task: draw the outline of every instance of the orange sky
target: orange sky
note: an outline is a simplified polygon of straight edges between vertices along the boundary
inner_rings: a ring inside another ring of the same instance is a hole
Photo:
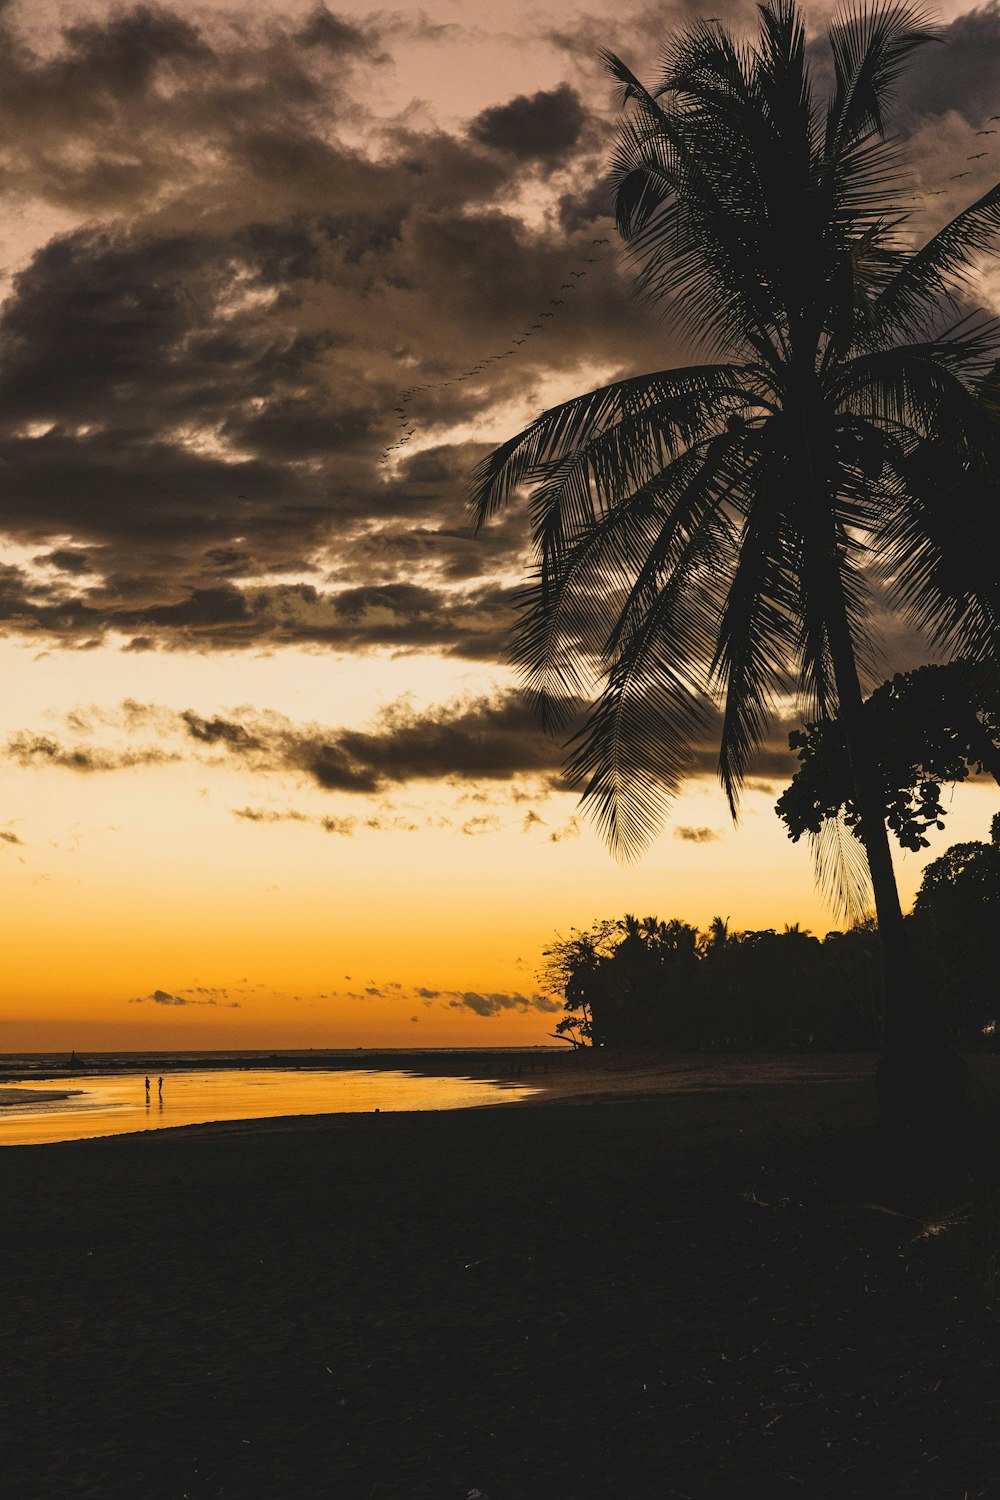
[[[821,933],[835,923],[813,889],[809,851],[786,841],[769,793],[749,792],[740,828],[733,830],[720,792],[708,778],[690,783],[662,837],[636,866],[619,867],[575,810],[574,798],[525,780],[512,784],[415,782],[383,799],[323,792],[291,774],[267,777],[207,755],[199,761],[85,772],[51,766],[0,770],[5,826],[20,842],[0,844],[0,894],[6,921],[1,1050],[136,1047],[505,1045],[542,1043],[558,1017],[518,1004],[484,1015],[469,1007],[497,995],[531,999],[542,950],[557,932],[628,911],[680,917],[704,926],[718,912],[739,928],[799,921]],[[115,699],[144,695],[162,703],[194,701],[206,715],[251,695],[283,711],[336,704],[337,718],[363,723],[380,700],[420,688],[419,663],[301,656],[181,658],[96,651],[34,660],[26,648],[3,647],[6,731],[29,721],[44,731],[103,689]],[[934,853],[953,840],[985,836],[996,791],[961,788]],[[431,662],[425,689],[431,700],[460,685],[468,669]],[[257,823],[233,814],[247,806],[278,813],[294,809],[303,819]],[[900,859],[900,883],[908,899],[919,880],[920,860]],[[326,833],[316,818],[357,819],[350,833]]]

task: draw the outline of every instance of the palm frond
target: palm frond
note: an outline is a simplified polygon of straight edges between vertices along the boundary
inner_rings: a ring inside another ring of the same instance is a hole
[[[845,820],[844,812],[841,808],[837,814],[824,820],[818,833],[809,835],[817,886],[839,920],[852,925],[860,921],[873,909],[874,900],[865,847]]]
[[[757,372],[744,366],[724,364],[661,371],[618,381],[547,410],[527,428],[490,453],[474,473],[470,504],[478,527],[495,514],[521,484],[546,475],[545,466],[573,454],[625,417],[658,407],[664,432],[671,427],[671,402],[677,400],[690,418],[691,401],[700,401],[703,414],[709,415],[715,402],[761,382]],[[680,421],[674,423],[678,443],[684,443],[687,430]]]
[[[798,633],[795,620],[794,554],[789,554],[787,529],[780,502],[780,483],[771,466],[762,462],[746,477],[753,499],[739,545],[739,557],[718,627],[716,648],[709,671],[725,694],[718,770],[734,820],[738,816],[739,792],[764,737],[779,694],[791,690]]]
[[[663,111],[655,98],[617,55],[610,50],[601,48],[598,55],[604,67],[620,83],[619,107],[623,109],[633,99],[637,100],[654,119],[663,116]]]
[[[894,504],[880,531],[879,560],[889,579],[890,596],[907,619],[926,632],[937,646],[970,661],[986,663],[1000,659],[1000,528],[996,525],[1000,507],[999,452],[993,463],[945,449],[939,442],[918,443],[899,463],[899,478]]]
[[[520,614],[511,655],[536,713],[546,727],[560,728],[567,716],[562,708],[569,696],[585,690],[599,662],[618,651],[637,609],[643,612],[682,553],[689,537],[720,499],[716,480],[719,464],[713,453],[718,438],[684,452],[641,489],[595,520],[571,545],[556,555],[542,554],[534,578],[519,597]]]
[[[606,672],[605,688],[570,746],[567,770],[573,780],[585,782],[581,802],[616,855],[627,859],[639,853],[660,828],[665,804],[678,789],[691,764],[694,746],[716,720],[715,707],[692,668],[711,639],[718,608],[718,595],[732,566],[730,529],[721,519],[701,525],[690,535],[669,579]]]
[[[821,719],[838,710],[837,686],[877,671],[871,584],[879,569],[906,616],[975,663],[1000,658],[1000,362],[1000,323],[968,307],[975,258],[1000,244],[1000,184],[912,251],[905,146],[889,134],[889,107],[902,69],[935,35],[924,12],[900,1],[856,5],[836,19],[830,33],[835,78],[828,109],[816,105],[801,15],[792,0],[764,0],[752,42],[716,22],[694,22],[669,38],[655,85],[647,86],[617,56],[604,54],[625,109],[610,168],[618,226],[635,270],[637,294],[710,362],[621,380],[554,407],[488,457],[477,471],[472,504],[480,525],[522,488],[528,492],[536,570],[521,596],[513,656],[537,711],[555,724],[595,681],[604,685],[570,747],[569,771],[584,784],[583,801],[618,854],[633,854],[648,840],[710,729],[720,731],[719,768],[732,810],[779,696],[795,686]],[[863,909],[859,841],[840,824],[821,839],[816,856],[854,916]]]
[[[942,322],[942,316],[955,306],[955,293],[969,283],[974,255],[995,247],[1000,236],[1000,184],[996,184],[948,223],[904,263],[879,296],[875,309],[879,331],[892,330],[906,338],[919,337],[933,331]]]
[[[984,430],[983,409],[973,386],[1000,356],[1000,322],[992,319],[969,320],[935,340],[914,344],[902,344],[842,361],[829,380],[830,393],[842,412],[855,412],[869,422],[882,422],[899,431],[910,431],[912,442],[931,435],[946,441],[972,429]]]
[[[885,111],[892,98],[894,85],[916,49],[938,39],[926,12],[904,4],[879,6],[856,4],[837,17],[827,34],[834,61],[836,84],[828,115],[826,151],[831,158],[857,138],[873,132],[883,136],[886,131]]]

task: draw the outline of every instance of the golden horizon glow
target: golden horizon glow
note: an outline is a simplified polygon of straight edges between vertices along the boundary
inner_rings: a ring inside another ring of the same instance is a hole
[[[774,794],[748,792],[739,829],[732,829],[720,789],[706,779],[689,782],[660,838],[636,866],[618,866],[576,808],[576,797],[531,784],[411,782],[378,799],[382,827],[366,827],[373,799],[323,791],[291,774],[265,775],[208,755],[199,761],[83,773],[56,767],[0,766],[1,825],[21,842],[0,844],[0,893],[7,921],[0,1052],[30,1050],[533,1045],[547,1042],[557,1015],[533,1009],[476,1014],[466,996],[534,996],[543,949],[560,933],[627,912],[684,918],[704,929],[716,913],[741,929],[801,924],[821,934],[836,924],[813,886],[809,849],[789,844],[773,811]],[[255,700],[287,711],[326,702],[323,723],[363,727],[371,710],[393,699],[404,677],[423,703],[483,684],[481,675],[431,662],[420,694],[422,661],[370,656],[363,660],[153,656],[107,651],[57,655],[33,664],[22,648],[0,650],[15,686],[0,712],[0,743],[19,728],[56,728],[97,689],[210,715]],[[955,789],[949,820],[928,858],[960,839],[985,837],[996,789],[977,785]],[[232,811],[248,805],[294,810],[314,821],[250,822]],[[911,902],[925,860],[897,858],[904,904]],[[351,836],[322,832],[320,816],[356,817]],[[710,831],[703,843],[673,836],[677,828]],[[31,705],[49,705],[36,721]]]

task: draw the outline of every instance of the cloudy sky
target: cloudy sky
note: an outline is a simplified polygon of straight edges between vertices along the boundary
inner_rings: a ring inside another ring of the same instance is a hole
[[[772,803],[790,773],[780,724],[733,830],[713,778],[713,747],[707,743],[659,841],[638,866],[619,868],[581,818],[559,772],[561,752],[530,723],[503,655],[524,560],[525,520],[517,510],[477,537],[464,508],[469,472],[490,446],[554,400],[623,374],[672,364],[685,351],[634,302],[601,183],[615,106],[595,53],[606,45],[649,74],[660,34],[694,9],[622,3],[612,21],[569,0],[538,6],[443,0],[392,9],[226,0],[129,7],[63,0],[0,1],[0,623],[0,887],[5,923],[0,1049],[144,1046],[507,1045],[543,1041],[555,1018],[535,979],[543,948],[555,933],[627,910],[706,923],[717,911],[738,926],[832,925],[813,889],[808,852],[785,843]],[[1000,8],[942,11],[944,42],[913,69],[900,96],[900,125],[912,144],[924,232],[1000,177]],[[947,838],[981,836],[996,797],[978,788],[956,796]],[[889,627],[886,667],[924,660],[921,645]],[[981,295],[1000,307],[1000,278],[985,266]],[[736,22],[752,8],[714,0],[713,12]],[[920,862],[899,867],[905,896],[917,887]]]

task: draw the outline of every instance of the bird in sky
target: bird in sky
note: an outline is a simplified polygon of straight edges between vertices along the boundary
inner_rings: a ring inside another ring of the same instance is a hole
[[[956,174],[953,174],[951,180],[958,180],[965,177],[972,175],[967,171]]]
[[[550,304],[552,306],[560,306],[565,305],[564,299],[551,299]]]
[[[982,129],[974,133],[978,136],[987,136],[997,134],[997,130]]]
[[[606,245],[610,243],[609,238],[603,238],[601,239],[594,239],[592,243],[595,245]]]
[[[986,155],[986,152],[981,152],[976,154],[968,156],[966,160],[976,160],[980,159]]]
[[[930,194],[930,196],[937,196],[944,195],[948,190],[938,190]]]
[[[574,271],[570,273],[574,278],[579,279],[587,275],[588,273],[584,271],[576,272],[578,271]]]

